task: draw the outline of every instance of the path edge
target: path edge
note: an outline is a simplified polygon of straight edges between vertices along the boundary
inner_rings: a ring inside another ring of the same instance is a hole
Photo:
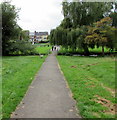
[[[15,110],[17,110],[20,104],[22,104],[23,99],[24,99],[28,92],[31,88],[31,86],[36,79],[36,78],[42,67],[46,60],[48,56],[47,56],[41,66],[38,70],[34,76],[34,78],[28,87],[27,90],[22,99],[16,107],[14,111],[11,113],[10,117],[11,119],[14,114]]]
[[[71,99],[75,102],[75,109],[77,113],[76,115],[79,116],[79,114],[81,119],[82,118],[80,114],[79,113],[80,113],[78,108],[76,106],[77,102],[76,101],[73,97],[73,94],[71,90],[67,81],[61,68],[57,58],[56,57],[58,67],[61,74],[62,74],[64,81],[66,85],[67,90],[68,88],[69,93],[68,94]]]

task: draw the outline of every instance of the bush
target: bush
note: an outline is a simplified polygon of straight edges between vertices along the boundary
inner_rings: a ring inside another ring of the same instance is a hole
[[[36,54],[35,48],[36,47],[32,45],[32,44],[27,41],[21,40],[17,40],[16,42],[12,43],[12,45],[10,51],[10,55],[31,55]]]

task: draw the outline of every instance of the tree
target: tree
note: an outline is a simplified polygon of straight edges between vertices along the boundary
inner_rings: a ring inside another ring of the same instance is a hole
[[[50,38],[50,44],[55,45],[56,44],[55,41],[56,40],[55,35],[55,29],[52,29],[50,33],[49,40]]]
[[[3,2],[1,5],[2,11],[2,49],[3,55],[8,55],[10,50],[12,40],[15,39],[18,34],[20,30],[19,26],[17,25],[18,13],[19,10],[14,7],[16,6],[9,4],[11,3],[7,3]]]
[[[62,6],[64,18],[60,25],[50,33],[51,39],[51,43],[62,45],[62,47],[68,48],[72,48],[73,51],[77,49],[78,48],[83,49],[85,54],[89,56],[89,52],[88,47],[94,48],[96,44],[97,48],[98,46],[102,46],[103,54],[104,52],[104,46],[106,46],[112,48],[113,48],[113,43],[111,42],[113,37],[109,37],[112,36],[114,30],[110,29],[111,30],[110,35],[107,31],[109,30],[106,30],[110,27],[107,23],[107,20],[102,18],[108,18],[108,17],[112,12],[111,10],[113,6],[113,3],[107,2],[83,2],[83,0],[78,2],[67,2],[67,0],[65,0],[62,4]],[[97,22],[96,24],[96,25],[93,25],[94,22]],[[106,23],[106,24],[104,23],[105,21]],[[99,25],[100,23],[100,26],[97,25]],[[86,27],[89,26],[91,27]],[[87,34],[88,31],[88,36]],[[96,21],[100,21],[98,22]],[[111,24],[110,22],[109,24]],[[107,43],[108,41],[108,45]],[[109,19],[110,21],[110,18]]]
[[[64,11],[62,11],[65,18],[68,17],[69,4],[67,0],[64,0],[62,3],[62,10]]]
[[[91,27],[90,25],[88,28],[88,33],[85,39],[85,43],[86,43],[90,46],[88,47],[94,48],[96,44],[97,47],[101,46],[102,48],[102,53],[104,56],[104,47],[109,47],[107,48],[113,49],[114,47],[114,42],[115,40],[114,33],[116,29],[111,26],[112,24],[112,20],[110,17],[106,17],[102,19],[101,20],[93,24],[95,25]]]
[[[112,19],[112,26],[115,26],[117,29],[117,2],[114,2],[113,4],[113,8],[114,12],[111,13],[110,16]]]
[[[21,30],[19,33],[19,39],[22,40],[28,41],[29,39],[29,30]]]
[[[112,8],[112,3],[104,2],[84,2],[80,1],[78,2],[73,2],[67,3],[69,2],[63,2],[63,12],[64,18],[69,18],[73,25],[73,28],[76,28],[83,25],[89,25],[101,19],[106,16],[109,16],[110,13]]]
[[[72,23],[69,17],[67,17],[63,19],[60,25],[60,27],[64,28],[62,29],[67,29],[72,28]]]

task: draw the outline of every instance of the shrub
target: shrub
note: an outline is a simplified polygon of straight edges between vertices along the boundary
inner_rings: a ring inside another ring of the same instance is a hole
[[[12,43],[12,45],[10,51],[10,55],[29,55],[36,54],[36,51],[34,50],[35,46],[31,45],[32,44],[27,41],[21,40],[17,40],[16,42]]]

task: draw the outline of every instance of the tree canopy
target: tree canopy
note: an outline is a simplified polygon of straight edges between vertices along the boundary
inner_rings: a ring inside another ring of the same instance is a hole
[[[61,45],[67,49],[70,48],[74,51],[74,50],[79,49],[83,49],[86,54],[88,55],[89,53],[88,49],[89,47],[94,48],[95,46],[100,47],[98,46],[102,46],[102,52],[104,55],[104,46],[109,47],[107,48],[113,49],[115,48],[114,41],[115,41],[116,23],[116,17],[115,10],[113,13],[112,9],[114,8],[115,3],[107,2],[81,2],[83,1],[77,2],[67,2],[67,0],[62,3],[62,5],[64,18],[59,26],[55,29],[51,31],[50,36],[50,42],[53,44]]]
[[[20,9],[17,8],[9,2],[4,2],[0,4],[2,11],[2,51],[3,55],[8,55],[13,52],[15,52],[16,48],[17,45],[17,52],[18,50],[21,51],[22,44],[21,46],[22,43],[23,45],[23,47],[27,45],[28,44],[28,47],[25,47],[27,48],[29,47],[30,50],[28,39],[29,41],[29,36],[26,34],[30,31],[24,31],[17,23],[18,18],[19,20],[18,13]]]

